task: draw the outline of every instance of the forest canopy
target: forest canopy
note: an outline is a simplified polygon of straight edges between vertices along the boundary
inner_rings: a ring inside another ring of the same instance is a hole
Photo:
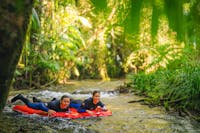
[[[17,88],[21,86],[33,86],[37,84],[41,85],[47,82],[56,81],[59,83],[64,83],[69,79],[99,79],[108,80],[111,78],[116,78],[125,77],[125,75],[131,73],[136,74],[142,72],[148,74],[153,73],[160,69],[175,69],[190,64],[194,64],[198,62],[199,50],[199,40],[200,28],[198,23],[200,18],[200,3],[196,0],[175,0],[173,1],[167,0],[81,0],[37,0],[32,11],[32,16],[26,37],[26,43],[15,73],[15,77],[14,86]]]

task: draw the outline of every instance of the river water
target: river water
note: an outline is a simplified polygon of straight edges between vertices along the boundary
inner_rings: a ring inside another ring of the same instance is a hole
[[[162,107],[158,107],[150,108],[149,106],[138,103],[127,103],[133,100],[138,100],[142,98],[131,93],[121,94],[115,91],[116,87],[123,84],[124,82],[123,80],[119,80],[106,82],[96,81],[86,80],[88,81],[76,81],[70,82],[66,85],[62,85],[46,88],[42,90],[29,90],[17,91],[11,90],[8,101],[16,94],[21,93],[30,99],[34,96],[43,100],[48,101],[54,97],[59,98],[64,94],[66,94],[76,99],[84,99],[90,97],[93,90],[101,90],[101,99],[104,104],[113,112],[112,116],[97,118],[92,118],[71,120],[67,119],[42,117],[35,115],[22,115],[11,110],[13,105],[8,103],[4,109],[2,118],[0,118],[0,132],[3,133],[53,133],[59,132],[60,133],[64,132],[75,133],[183,133],[187,132],[192,133],[200,133],[200,124],[186,116],[184,117],[178,116],[177,113],[167,113]],[[21,102],[17,102],[14,104],[21,104]]]

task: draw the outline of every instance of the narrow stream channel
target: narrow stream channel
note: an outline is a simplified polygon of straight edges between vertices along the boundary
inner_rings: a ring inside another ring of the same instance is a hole
[[[30,99],[34,96],[47,101],[54,97],[59,98],[64,94],[70,95],[72,97],[76,99],[84,99],[90,97],[93,90],[101,90],[101,98],[102,102],[106,104],[108,109],[112,109],[113,115],[108,117],[94,118],[71,120],[59,118],[54,118],[42,117],[35,115],[23,115],[12,111],[12,105],[8,104],[4,109],[3,116],[0,120],[0,133],[7,133],[30,133],[34,132],[49,133],[59,132],[84,133],[149,133],[183,133],[187,132],[192,133],[200,133],[200,128],[199,123],[196,122],[187,117],[179,117],[176,113],[172,114],[168,114],[164,109],[160,107],[150,108],[146,105],[142,105],[139,103],[128,103],[128,101],[140,99],[142,98],[132,94],[120,94],[113,90],[119,85],[124,83],[121,81],[112,81],[108,82],[92,81],[76,81],[69,85],[47,88],[44,90],[35,90],[30,92],[24,91],[11,91],[9,99],[12,98],[14,94],[21,93]]]

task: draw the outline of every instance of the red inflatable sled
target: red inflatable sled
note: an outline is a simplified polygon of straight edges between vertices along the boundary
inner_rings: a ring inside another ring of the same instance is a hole
[[[99,117],[108,116],[112,115],[112,112],[110,110],[104,111],[98,111],[98,112],[94,110],[92,115],[88,113],[84,112],[86,113],[78,113],[76,109],[72,108],[70,108],[70,113],[62,112],[57,112],[50,117],[59,117],[71,119],[86,118],[95,117]],[[36,110],[28,107],[25,105],[15,105],[13,108],[14,111],[19,112],[23,114],[29,114],[29,115],[33,114],[37,114],[43,116],[47,116],[49,115],[45,112],[40,110]]]

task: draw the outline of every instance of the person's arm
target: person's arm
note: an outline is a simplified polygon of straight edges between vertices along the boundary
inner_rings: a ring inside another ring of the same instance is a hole
[[[89,110],[85,109],[81,107],[78,109],[79,114],[80,113],[82,113],[86,112],[90,114],[93,114],[93,112]]]
[[[81,107],[83,107],[79,109],[80,113],[82,110],[82,113],[85,112],[89,113],[91,115],[95,114],[90,110],[89,109],[90,100],[88,99],[83,102]]]
[[[80,113],[82,113],[86,112],[85,105],[85,103],[81,103],[83,104],[76,110]]]
[[[54,114],[55,112],[56,114],[55,107],[57,107],[56,104],[57,103],[55,99],[54,101],[49,102],[47,107],[46,105],[45,107],[45,105],[43,106],[49,110],[45,111],[49,114],[47,115],[51,115],[50,116]]]
[[[95,113],[89,110],[86,110],[86,112],[92,115]]]
[[[97,108],[95,109],[98,111],[103,110],[101,111],[106,111],[107,109],[105,105],[100,101],[98,104]]]
[[[55,114],[55,111],[51,109],[50,110],[47,106],[46,107],[44,103],[39,103],[41,104],[38,104],[39,109],[48,113],[48,115],[50,115],[51,116],[54,112]]]
[[[82,113],[90,111],[89,110],[89,106],[88,108],[89,103],[89,99],[88,99],[84,100],[84,101],[78,109],[77,109],[79,113]]]
[[[99,106],[103,108],[105,106],[100,100],[99,105]]]
[[[47,113],[48,113],[49,116],[54,115],[52,114],[56,113],[56,111],[49,109]]]
[[[73,101],[74,102],[70,102],[69,108],[70,107],[77,109],[78,112],[81,113],[86,112],[86,109],[84,109],[84,106],[85,105],[81,105],[84,104],[84,102],[81,104],[81,101],[79,104],[77,101],[77,103]]]
[[[71,103],[71,101],[69,107],[77,109],[79,109],[81,105],[81,103]]]

